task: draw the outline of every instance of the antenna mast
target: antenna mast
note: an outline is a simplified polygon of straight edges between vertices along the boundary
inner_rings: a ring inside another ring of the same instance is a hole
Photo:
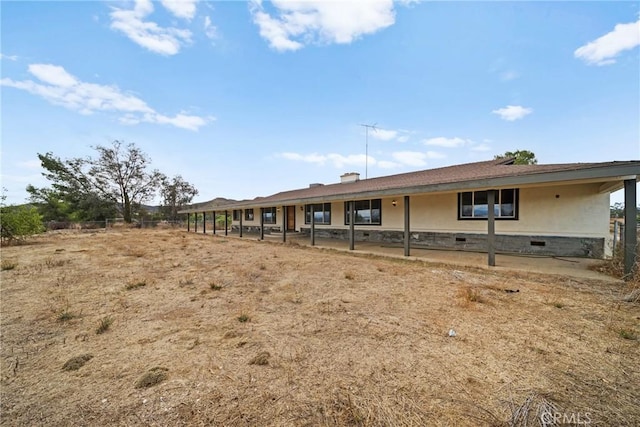
[[[366,141],[365,152],[365,179],[369,178],[368,177],[368,135],[369,129],[372,129],[373,131],[377,131],[376,124],[378,123],[375,123],[371,125],[369,124],[361,124],[359,125],[365,128]]]

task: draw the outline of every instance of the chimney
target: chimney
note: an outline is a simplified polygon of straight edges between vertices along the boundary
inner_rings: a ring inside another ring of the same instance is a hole
[[[310,185],[309,183],[309,188],[314,188],[319,187],[325,185],[321,183],[311,183]]]
[[[350,172],[344,174],[340,176],[341,180],[341,183],[350,183],[359,181],[360,174],[356,172]]]

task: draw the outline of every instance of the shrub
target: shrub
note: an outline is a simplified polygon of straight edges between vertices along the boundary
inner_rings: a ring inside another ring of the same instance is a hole
[[[0,208],[0,235],[2,243],[12,243],[21,242],[26,237],[44,232],[45,229],[43,225],[41,216],[36,208],[31,206],[6,206],[2,205]]]

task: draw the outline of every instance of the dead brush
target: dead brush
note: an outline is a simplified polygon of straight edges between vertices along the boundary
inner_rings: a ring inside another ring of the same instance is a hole
[[[466,307],[473,303],[484,303],[485,300],[481,293],[479,289],[470,286],[466,286],[458,289],[456,293],[456,297],[459,301],[460,305]]]
[[[67,371],[72,371],[80,369],[87,362],[94,357],[90,354],[82,354],[84,355],[77,356],[70,359],[63,365],[62,370]]]
[[[158,384],[166,380],[168,376],[167,373],[168,369],[163,367],[154,367],[147,372],[139,378],[135,384],[135,388],[148,388]]]
[[[126,284],[125,287],[126,290],[132,290],[147,286],[146,280],[135,280]]]
[[[507,426],[512,427],[523,427],[540,425],[544,427],[549,427],[557,425],[556,420],[558,418],[556,414],[560,414],[560,408],[546,397],[534,392],[526,396],[524,400],[521,404],[517,404],[513,401],[509,402],[509,406],[510,418],[507,422]]]
[[[18,263],[14,261],[10,260],[2,260],[0,264],[0,268],[2,271],[6,271],[15,269],[17,267]]]
[[[51,257],[49,257],[45,259],[44,264],[47,268],[51,268],[60,267],[70,263],[71,259],[55,259]]]

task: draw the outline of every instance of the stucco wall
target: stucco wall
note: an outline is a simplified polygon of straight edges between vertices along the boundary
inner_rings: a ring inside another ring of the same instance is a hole
[[[598,184],[584,184],[580,185],[527,188],[521,188],[519,194],[519,220],[496,220],[496,233],[520,235],[574,236],[603,238],[609,236],[609,194],[598,194]],[[416,231],[467,232],[485,233],[487,228],[486,220],[458,220],[457,210],[458,206],[457,193],[441,194],[411,196],[411,229]],[[359,230],[365,228],[392,230],[404,230],[404,197],[382,198],[382,225],[356,226]],[[333,202],[332,207],[332,221],[331,228],[349,228],[344,223],[344,202]],[[299,214],[296,225],[298,229],[305,226],[303,213]],[[318,228],[330,226],[317,224]],[[391,205],[396,199],[396,206]]]
[[[519,188],[519,220],[496,220],[496,234],[603,238],[609,241],[609,195],[598,193],[598,184],[581,184],[577,185],[562,185],[547,187],[539,187]],[[487,223],[483,220],[458,220],[457,210],[458,208],[457,193],[435,194],[411,196],[411,230],[451,233],[486,233]],[[385,230],[404,230],[404,197],[382,198],[382,225],[356,226],[357,229]],[[349,229],[344,223],[344,202],[334,202],[331,207],[332,225],[315,224],[317,228]],[[296,231],[306,226],[303,211],[295,205]],[[248,221],[243,218],[243,226],[260,226],[260,209],[255,208],[253,221]],[[275,224],[264,224],[271,227],[282,227],[282,212],[277,212]],[[233,221],[233,225],[238,225],[239,221]],[[392,206],[395,199],[396,207]]]

